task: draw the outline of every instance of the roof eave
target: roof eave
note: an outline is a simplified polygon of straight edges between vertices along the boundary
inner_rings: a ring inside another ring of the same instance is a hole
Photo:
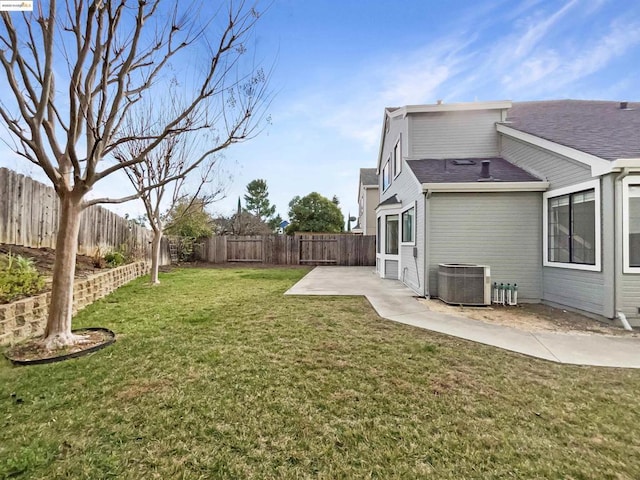
[[[412,113],[452,112],[459,111],[487,110],[506,109],[510,109],[513,103],[509,100],[501,100],[499,101],[477,102],[453,103],[430,104],[418,105],[407,105],[388,113],[391,118],[402,116]]]
[[[438,183],[421,183],[423,192],[443,192],[454,193],[477,192],[509,192],[540,191],[546,191],[549,186],[549,182],[543,181],[532,181],[528,182],[460,182]]]
[[[640,158],[621,158],[610,162],[610,170],[604,173],[621,172],[624,168],[632,171],[640,171]]]

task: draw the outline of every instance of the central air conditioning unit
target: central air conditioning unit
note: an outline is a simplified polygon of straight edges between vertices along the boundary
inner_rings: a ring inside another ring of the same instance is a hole
[[[474,305],[478,306],[491,304],[491,291],[490,266],[471,264],[439,264],[438,279],[438,295],[441,300],[449,304],[462,305]]]

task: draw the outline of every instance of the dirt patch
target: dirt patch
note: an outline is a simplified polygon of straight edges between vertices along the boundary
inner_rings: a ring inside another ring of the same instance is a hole
[[[130,401],[145,395],[158,393],[167,390],[172,384],[167,380],[160,379],[158,380],[147,380],[130,384],[127,387],[116,394],[116,398],[119,400]]]
[[[32,248],[21,246],[5,244],[0,244],[0,254],[7,254],[18,255],[32,259],[39,272],[44,276],[50,278],[52,274],[55,257],[55,250],[46,247],[38,248]],[[85,278],[102,270],[95,267],[93,258],[85,255],[76,255],[76,278]]]
[[[449,305],[438,299],[419,299],[419,301],[427,306],[429,310],[463,317],[488,323],[512,327],[531,332],[542,332],[546,331],[555,332],[575,333],[591,335],[622,335],[640,337],[640,332],[636,331],[630,332],[616,326],[599,321],[578,313],[541,304],[522,304],[514,306],[469,307]]]

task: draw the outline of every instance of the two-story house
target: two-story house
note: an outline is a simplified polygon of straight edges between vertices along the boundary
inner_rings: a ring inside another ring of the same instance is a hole
[[[359,209],[356,225],[351,232],[366,235],[375,235],[376,231],[376,214],[375,210],[379,200],[378,176],[376,172],[376,168],[361,168],[359,177],[358,200]]]
[[[469,263],[489,265],[493,280],[519,285],[519,300],[561,305],[609,318],[628,318],[632,325],[640,325],[640,104],[623,102],[562,100],[515,103],[504,101],[457,104],[412,105],[385,109],[378,161],[380,200],[376,210],[377,270],[382,277],[399,279],[421,296],[438,296],[438,265],[442,263]]]

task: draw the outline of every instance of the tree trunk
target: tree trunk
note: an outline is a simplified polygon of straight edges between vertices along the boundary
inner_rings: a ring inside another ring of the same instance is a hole
[[[83,337],[71,334],[71,328],[73,305],[73,294],[77,249],[80,221],[82,211],[81,206],[82,196],[72,192],[67,192],[60,199],[60,210],[58,230],[57,234],[51,298],[46,328],[43,342],[47,348],[52,349],[58,348],[80,342]]]
[[[161,240],[163,236],[163,233],[161,229],[154,229],[152,244],[152,254],[151,277],[151,284],[159,284],[158,274],[159,268],[160,256]]]

